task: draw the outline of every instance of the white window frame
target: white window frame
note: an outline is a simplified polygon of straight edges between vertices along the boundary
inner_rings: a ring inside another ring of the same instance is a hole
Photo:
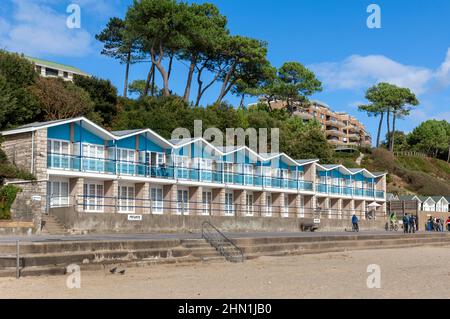
[[[162,215],[164,211],[164,197],[163,188],[161,187],[151,187],[150,190],[151,210],[152,214],[158,215]],[[161,196],[158,195],[160,194]]]
[[[50,152],[51,158],[51,166],[52,168],[61,169],[68,169],[70,168],[68,164],[69,164],[71,152],[71,142],[66,140],[60,139],[48,139],[47,142],[47,152],[51,151]],[[55,161],[54,158],[56,155],[59,159],[59,165],[55,165]],[[54,150],[55,143],[59,143],[59,146],[57,151]],[[67,145],[67,150],[65,153],[64,150],[63,145]],[[67,163],[64,166],[63,163]]]
[[[235,215],[234,198],[234,193],[231,191],[229,191],[225,193],[224,212],[226,216],[233,216]],[[231,198],[231,202],[229,201]]]
[[[84,199],[84,211],[89,212],[104,212],[104,194],[105,190],[103,182],[93,181],[85,181],[83,188],[83,192],[85,196]],[[94,193],[95,194],[91,195],[91,191],[92,185],[94,188]],[[101,191],[99,191],[101,187]],[[93,196],[95,197],[88,197]]]
[[[187,188],[178,188],[177,191],[177,215],[189,215],[189,189]],[[180,199],[180,195],[181,193],[181,197]],[[184,207],[184,212],[183,210]]]
[[[119,187],[118,192],[118,212],[121,213],[127,213],[127,214],[136,212],[135,211],[135,186],[133,185],[129,185],[124,184],[117,186]],[[124,189],[126,189],[126,194],[123,194]],[[130,193],[132,194],[130,197]]]
[[[202,194],[202,215],[209,216],[207,215],[211,215],[212,209],[212,191],[209,189],[203,189]]]
[[[50,204],[49,202],[50,207],[54,208],[59,207],[68,207],[70,203],[69,204],[70,190],[70,184],[68,179],[59,178],[57,179],[51,179],[48,183],[48,192],[50,199]],[[67,185],[67,194],[68,195],[64,196],[63,191],[63,185]],[[57,186],[56,194],[55,192],[55,186]]]
[[[266,194],[266,200],[265,215],[268,217],[272,217],[273,213],[273,199],[272,194]]]
[[[250,217],[254,216],[254,196],[253,192],[246,192],[246,196],[245,211],[246,216]]]

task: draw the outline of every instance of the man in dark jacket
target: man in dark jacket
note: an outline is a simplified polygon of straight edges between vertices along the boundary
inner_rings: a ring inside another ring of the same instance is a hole
[[[416,229],[416,219],[414,215],[411,215],[409,219],[409,233],[415,233]]]
[[[359,232],[358,219],[356,215],[354,214],[353,213],[352,220],[353,231]]]
[[[403,220],[403,225],[404,233],[408,233],[409,223],[409,218],[407,212],[403,217],[402,222]]]

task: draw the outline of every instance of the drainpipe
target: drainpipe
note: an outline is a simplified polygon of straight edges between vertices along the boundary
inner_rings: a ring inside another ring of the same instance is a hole
[[[35,131],[32,131],[32,140],[31,144],[32,142],[31,158],[31,174],[34,174],[34,143]]]

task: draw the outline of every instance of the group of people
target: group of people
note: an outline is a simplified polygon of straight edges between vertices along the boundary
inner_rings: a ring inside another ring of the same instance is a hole
[[[426,227],[428,231],[434,231],[439,232],[450,231],[450,215],[448,218],[444,223],[444,219],[437,217],[439,218],[434,218],[433,216],[429,216]]]
[[[414,215],[410,215],[406,213],[406,215],[405,213],[402,220],[403,222],[403,227],[404,233],[414,233],[419,230],[418,229],[417,217]]]

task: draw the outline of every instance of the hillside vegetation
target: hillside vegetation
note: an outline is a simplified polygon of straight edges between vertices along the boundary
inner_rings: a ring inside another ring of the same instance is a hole
[[[402,156],[396,157],[391,153],[384,149],[376,149],[366,155],[361,165],[373,171],[385,171],[389,172],[387,190],[390,192],[401,194],[414,194],[430,196],[437,195],[450,196],[450,164],[441,160],[432,158],[408,156]]]

